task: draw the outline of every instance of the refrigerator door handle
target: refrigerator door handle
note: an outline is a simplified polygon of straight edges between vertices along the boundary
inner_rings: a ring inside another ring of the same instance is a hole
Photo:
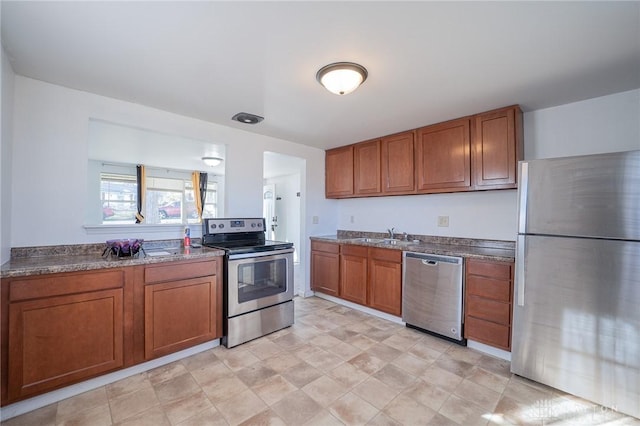
[[[516,293],[516,300],[517,306],[524,306],[525,277],[524,271],[525,267],[525,235],[518,235],[517,240],[517,248],[515,269]]]
[[[528,176],[528,169],[529,163],[525,161],[521,161],[520,164],[519,175],[518,180],[519,184],[518,191],[518,210],[519,214],[518,219],[518,233],[522,234],[526,233],[527,210],[528,188],[529,179]]]

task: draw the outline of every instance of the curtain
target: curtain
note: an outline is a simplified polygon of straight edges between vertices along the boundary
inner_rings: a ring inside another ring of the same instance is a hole
[[[206,198],[208,179],[208,174],[206,173],[201,172],[200,175],[200,183],[199,187],[200,191],[200,199],[203,210],[204,208]]]
[[[200,221],[202,221],[203,211],[205,203],[206,197],[207,183],[208,177],[207,173],[205,173],[194,171],[192,174],[192,182],[194,190],[194,200],[196,205],[196,209],[198,213]]]
[[[143,207],[145,203],[145,197],[146,178],[145,169],[143,165],[136,165],[137,185],[137,204],[136,223],[143,223],[144,217],[142,214]]]

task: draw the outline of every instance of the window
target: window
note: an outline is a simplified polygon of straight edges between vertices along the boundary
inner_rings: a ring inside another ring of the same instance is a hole
[[[102,224],[123,224],[135,222],[137,191],[137,184],[135,175],[131,175],[111,173],[101,173],[100,186],[100,196],[102,207]]]
[[[183,171],[158,169],[147,167],[146,172],[145,204],[143,209],[144,223],[151,224],[194,224],[199,223],[199,219],[194,196],[193,184],[191,180],[191,172]],[[135,174],[120,174],[100,172],[101,199],[103,210],[102,224],[134,224],[137,205],[137,182]],[[203,217],[217,217],[217,183],[209,180],[203,213]]]

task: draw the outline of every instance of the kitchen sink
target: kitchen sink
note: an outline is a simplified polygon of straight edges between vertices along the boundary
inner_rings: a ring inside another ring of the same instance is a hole
[[[379,244],[392,245],[399,245],[399,246],[412,244],[412,242],[398,239],[382,238],[373,238],[363,237],[361,238],[356,238],[355,241],[359,242]]]
[[[365,237],[363,238],[356,238],[355,240],[359,242],[372,243],[382,243],[386,240],[382,239],[370,238]]]
[[[408,245],[413,243],[410,241],[401,240],[397,239],[385,239],[381,242],[384,244],[395,245]]]

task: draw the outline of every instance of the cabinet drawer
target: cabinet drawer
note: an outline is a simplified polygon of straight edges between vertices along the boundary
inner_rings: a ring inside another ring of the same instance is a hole
[[[338,254],[340,249],[340,248],[339,244],[335,243],[324,242],[316,241],[312,241],[311,244],[311,250],[314,251],[318,251]]]
[[[467,279],[466,286],[467,294],[479,296],[508,303],[511,302],[511,282],[476,276],[468,276]]]
[[[510,350],[510,327],[505,325],[498,324],[488,321],[471,317],[467,317],[465,323],[465,336],[466,338],[507,350]]]
[[[499,279],[510,280],[511,278],[511,263],[503,263],[477,260],[473,259],[469,259],[467,262],[467,274],[473,275],[477,275]]]
[[[144,280],[146,284],[153,283],[171,281],[193,278],[216,275],[217,267],[217,259],[207,259],[207,261],[183,263],[168,263],[155,265],[146,267]]]
[[[53,274],[14,280],[10,282],[9,293],[9,297],[11,302],[30,299],[41,298],[109,289],[123,287],[124,283],[124,270],[120,269],[113,269],[111,270],[106,270],[87,272],[63,274]]]
[[[397,263],[402,263],[402,251],[400,250],[379,248],[369,248],[369,256],[371,259],[382,260]]]
[[[341,254],[346,255],[354,256],[367,257],[368,255],[368,247],[364,246],[355,245],[351,245],[345,244],[347,245],[341,245]]]
[[[484,319],[490,321],[501,324],[508,325],[510,324],[510,304],[491,300],[475,296],[469,296],[467,299],[467,314],[476,318]]]

